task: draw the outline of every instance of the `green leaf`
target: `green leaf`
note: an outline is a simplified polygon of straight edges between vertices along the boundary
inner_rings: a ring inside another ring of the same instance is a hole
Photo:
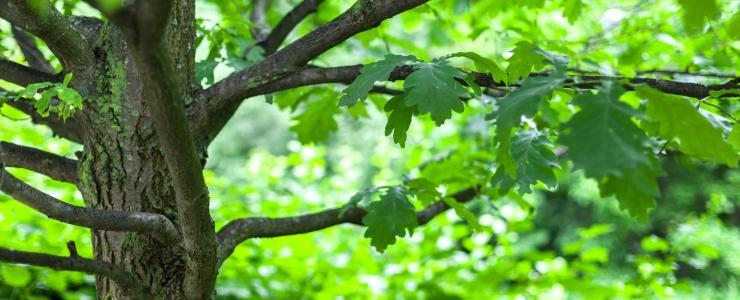
[[[49,82],[30,84],[22,91],[17,95],[16,100],[23,98],[35,100],[34,107],[44,117],[48,116],[49,111],[57,112],[59,116],[65,119],[69,117],[75,110],[82,109],[83,105],[83,100],[80,94],[76,90],[67,87],[73,78],[72,72],[65,75],[62,83],[49,83]],[[58,96],[59,102],[57,107],[51,107],[51,99]],[[36,94],[41,94],[38,99]]]
[[[390,112],[385,129],[385,135],[387,136],[393,133],[393,141],[403,147],[405,147],[405,143],[407,138],[407,132],[411,123],[413,114],[416,112],[416,106],[412,107],[409,107],[404,104],[404,100],[405,94],[392,97],[385,105],[383,110]]]
[[[503,82],[508,84],[508,79],[505,71],[497,64],[493,61],[478,54],[473,52],[457,52],[448,56],[451,57],[462,57],[467,58],[473,61],[476,67],[477,71],[481,72],[490,73],[496,82]]]
[[[73,78],[73,73],[67,73],[64,77],[63,82],[63,86],[67,87]]]
[[[517,177],[517,165],[515,160],[511,152],[511,133],[512,129],[504,127],[505,128],[497,128],[495,140],[498,144],[498,148],[496,154],[496,158],[497,160],[504,170],[504,172],[500,175],[507,174],[510,180]],[[514,184],[512,180],[511,185]],[[504,189],[508,191],[508,188]]]
[[[701,159],[721,162],[733,167],[737,166],[738,156],[731,145],[722,138],[722,131],[714,126],[684,97],[665,94],[646,85],[641,85],[636,88],[638,95],[648,100],[646,110],[649,119],[657,124],[657,134],[662,138],[668,140],[678,140],[680,150],[684,153]]]
[[[504,97],[497,101],[498,107],[497,111],[488,115],[488,119],[495,118],[497,126],[501,128],[511,128],[519,124],[522,116],[531,117],[536,113],[540,100],[550,95],[554,89],[561,87],[567,78],[564,72],[553,72],[547,76],[529,77],[522,81],[521,87],[509,93]]]
[[[567,18],[568,22],[572,24],[580,17],[584,3],[580,0],[565,0],[563,7],[563,16]]]
[[[567,156],[573,162],[575,167],[584,170],[587,176],[598,179],[606,175],[620,175],[626,169],[634,168],[649,161],[645,145],[647,138],[644,134],[630,118],[639,116],[638,112],[618,99],[625,92],[619,83],[614,81],[604,81],[596,94],[586,92],[576,96],[573,102],[581,108],[566,125],[570,132],[561,137],[561,143],[568,147]]]
[[[718,13],[717,4],[715,0],[676,0],[682,8],[684,26],[689,33],[697,33],[702,31],[706,23],[710,20],[714,20]]]
[[[535,130],[523,130],[517,132],[514,137],[511,149],[511,153],[516,165],[517,175],[514,181],[519,187],[519,193],[527,193],[531,192],[530,185],[536,184],[538,180],[550,187],[554,187],[557,183],[555,175],[552,168],[558,165],[558,160],[552,150],[552,145],[547,136]],[[511,181],[501,177],[506,176],[501,167],[495,171],[502,174],[494,174],[494,183],[498,185],[502,188],[501,192],[507,192],[510,187]]]
[[[80,94],[75,90],[70,88],[63,88],[59,90],[58,95],[59,99],[66,104],[78,109],[82,107],[82,98]]]
[[[82,109],[82,98],[80,94],[75,90],[67,87],[63,87],[58,90],[58,97],[61,102],[58,108],[59,115],[65,120],[70,117],[74,110]],[[46,92],[44,96],[50,92]]]
[[[300,104],[308,100],[312,97],[321,92],[321,89],[316,88],[312,88],[307,90],[301,89],[286,91],[278,93],[273,97],[272,102],[277,105],[281,109],[289,109],[294,112]]]
[[[662,239],[652,234],[651,236],[643,238],[641,242],[641,245],[644,250],[651,252],[667,252],[671,249],[669,243]]]
[[[482,231],[482,227],[478,221],[478,217],[464,206],[464,204],[459,202],[455,199],[451,197],[444,197],[443,201],[454,210],[457,216],[466,221],[469,226],[476,232]]]
[[[522,0],[518,1],[521,5],[525,7],[536,8],[540,8],[544,6],[545,0]]]
[[[36,108],[37,112],[43,116],[47,118],[50,107],[51,98],[57,95],[57,89],[49,89],[51,90],[44,91],[41,95],[41,96],[34,104],[34,108]]]
[[[721,97],[725,95],[740,95],[740,89],[723,89],[719,90],[710,90],[708,94],[712,97],[717,98]]]
[[[296,123],[289,128],[297,134],[300,142],[306,144],[322,142],[327,140],[330,133],[338,129],[338,125],[333,116],[340,111],[334,99],[327,99],[308,102],[307,109],[293,119]]]
[[[463,85],[458,82],[455,78],[465,78],[465,73],[451,66],[445,61],[436,61],[429,63],[421,63],[416,65],[417,70],[410,74],[405,80],[404,87],[406,91],[404,99],[406,106],[412,107],[417,106],[420,114],[430,113],[432,118],[438,126],[444,123],[447,119],[451,118],[452,111],[462,112],[464,108],[463,101],[459,98],[466,96],[467,92]]]
[[[39,91],[41,89],[47,88],[53,86],[54,84],[47,82],[43,82],[45,83],[38,83],[30,84],[22,91],[18,94],[18,98],[19,97],[30,99],[34,99],[34,97]]]
[[[729,36],[737,40],[740,39],[740,11],[737,11],[731,18],[727,23],[727,28],[726,30]]]
[[[728,137],[728,142],[734,147],[736,151],[740,151],[740,123],[736,123],[733,128]]]
[[[587,262],[608,263],[608,249],[600,246],[596,246],[588,249],[580,253],[580,257],[583,261]]]
[[[578,234],[581,239],[588,240],[593,239],[599,236],[609,233],[613,231],[612,225],[606,224],[595,224],[587,228],[578,230]]]
[[[26,287],[30,282],[32,278],[32,274],[27,267],[10,266],[6,265],[0,269],[0,273],[2,276],[2,281],[10,286],[19,288]]]
[[[202,61],[196,62],[195,67],[195,74],[196,82],[200,84],[201,83],[208,85],[214,84],[214,69],[218,66],[219,62],[213,59],[207,59]]]
[[[510,192],[512,188],[514,188],[517,184],[511,175],[507,174],[509,169],[504,167],[498,167],[495,172],[491,179],[491,182],[496,191],[496,195],[505,195]],[[514,174],[514,178],[517,176]]]
[[[543,57],[534,51],[537,47],[529,42],[523,41],[518,43],[511,56],[508,61],[509,63],[505,72],[508,74],[508,83],[513,83],[522,78],[526,77],[531,73],[533,68],[538,67],[543,65]]]
[[[408,182],[406,185],[411,193],[413,194],[422,206],[427,206],[441,199],[442,195],[437,189],[437,185],[429,180],[422,178],[417,178]]]
[[[565,72],[569,60],[568,57],[555,54],[537,47],[536,46],[532,52],[539,54],[544,58],[544,62],[546,62],[550,64],[556,68],[556,70],[560,71]]]
[[[354,119],[356,119],[369,118],[369,114],[367,110],[366,105],[364,102],[362,102],[347,109],[348,114]]]
[[[600,183],[600,190],[603,197],[607,197],[613,195],[618,199],[620,208],[627,211],[634,217],[643,222],[647,221],[649,209],[654,208],[656,204],[655,199],[660,196],[660,191],[656,177],[663,174],[659,164],[656,160],[649,164],[626,170],[621,176],[609,176]]]
[[[396,237],[405,237],[407,230],[410,236],[418,225],[415,209],[411,203],[407,199],[406,191],[399,187],[393,187],[381,196],[380,200],[370,204],[367,209],[368,213],[363,219],[363,223],[368,227],[364,236],[371,239],[371,245],[375,247],[380,253],[384,252],[388,245],[393,245],[396,241]]]
[[[475,82],[476,76],[475,74],[471,73],[461,79],[466,83],[468,87],[472,89],[472,96],[477,97],[478,97],[482,96],[483,92],[482,88]]]
[[[415,56],[404,56],[389,54],[383,60],[363,66],[358,77],[344,90],[340,99],[340,105],[347,106],[353,106],[359,101],[364,100],[376,82],[381,81],[387,81],[390,75],[395,68],[403,65],[411,61],[419,61]]]

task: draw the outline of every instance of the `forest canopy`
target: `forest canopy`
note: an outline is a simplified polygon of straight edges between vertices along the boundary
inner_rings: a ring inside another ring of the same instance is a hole
[[[506,1],[482,0],[237,0],[0,0],[0,235],[0,298],[5,299],[264,299],[553,299],[736,298],[740,292],[740,124],[740,2],[729,0],[528,0]]]

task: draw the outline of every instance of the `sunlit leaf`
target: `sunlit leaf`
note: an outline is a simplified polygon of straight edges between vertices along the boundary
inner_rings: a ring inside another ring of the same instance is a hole
[[[687,154],[698,158],[725,163],[729,166],[737,166],[738,154],[727,141],[723,139],[721,130],[715,127],[685,98],[663,93],[648,86],[643,85],[637,87],[638,95],[648,100],[647,109],[647,114],[650,120],[658,124],[658,135],[662,138],[668,140],[677,140],[681,151]]]
[[[707,22],[713,20],[718,11],[716,0],[677,0],[678,4],[681,5],[684,25],[688,32],[695,33],[701,31]]]

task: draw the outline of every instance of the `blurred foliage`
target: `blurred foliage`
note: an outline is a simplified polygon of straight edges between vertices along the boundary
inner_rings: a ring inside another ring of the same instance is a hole
[[[740,171],[683,155],[685,144],[669,145],[659,167],[666,173],[654,182],[661,193],[643,223],[628,215],[613,196],[635,184],[620,182],[614,190],[599,189],[599,183],[566,161],[555,169],[550,162],[559,149],[549,144],[550,131],[570,126],[588,106],[577,109],[572,105],[584,99],[556,86],[540,92],[551,96],[551,101],[536,103],[537,113],[514,110],[512,119],[528,116],[529,128],[511,132],[495,130],[484,116],[491,111],[491,98],[465,103],[465,110],[441,121],[438,115],[418,115],[410,123],[394,123],[394,137],[386,137],[387,97],[375,94],[355,96],[353,107],[337,106],[346,86],[328,85],[293,90],[247,100],[210,148],[206,177],[213,199],[210,207],[219,228],[234,218],[249,216],[287,216],[345,205],[358,191],[406,185],[411,188],[409,200],[418,210],[429,201],[419,189],[448,195],[465,188],[490,182],[494,158],[512,162],[499,169],[498,185],[484,187],[482,197],[467,205],[475,220],[464,212],[449,211],[379,253],[363,235],[365,229],[346,224],[306,235],[251,240],[238,247],[219,273],[218,294],[221,299],[487,299],[491,298],[594,299],[633,298],[733,299],[740,298]],[[383,61],[387,54],[413,55],[430,67],[447,64],[489,72],[511,83],[522,78],[540,88],[537,78],[526,75],[558,62],[541,63],[532,45],[570,58],[569,67],[601,74],[665,78],[709,84],[722,83],[724,78],[649,72],[663,70],[740,74],[740,3],[736,1],[646,0],[596,1],[566,0],[524,0],[512,1],[438,0],[394,18],[341,44],[312,62],[323,67]],[[198,0],[197,78],[205,87],[263,58],[250,34],[249,1]],[[89,231],[50,220],[0,194],[0,246],[67,256],[66,241],[75,241],[82,256],[92,254]],[[0,299],[82,299],[94,296],[93,276],[2,263],[0,267]],[[6,105],[2,107],[0,139],[71,157],[80,147],[52,136],[50,130],[32,125],[26,116]],[[82,205],[81,197],[74,187],[18,168],[14,175],[62,200]],[[290,35],[291,41],[342,13],[353,1],[327,1]],[[738,118],[737,103],[708,98],[704,107],[714,122],[704,129],[726,135],[731,131],[716,106]],[[24,60],[5,23],[0,21],[0,55],[19,62]],[[266,16],[272,26],[299,1],[275,0]],[[625,92],[613,99],[626,115],[642,104],[635,92]],[[59,1],[54,3],[67,13],[96,15],[92,9],[75,0]],[[545,171],[519,164],[521,151],[534,151],[548,167]],[[490,150],[502,142],[502,131],[512,136],[510,158]],[[385,191],[368,193],[364,202],[378,201]],[[0,81],[0,88],[19,92],[22,88]],[[489,61],[469,55],[447,56],[472,51]],[[651,149],[661,148],[661,141],[651,138]],[[678,135],[655,127],[656,135]],[[41,48],[58,69],[49,49]],[[402,83],[387,83],[387,87],[401,89]],[[429,182],[409,184],[416,177]],[[406,126],[409,134],[396,136]],[[431,60],[445,56],[445,63]],[[539,174],[528,181],[527,174]]]

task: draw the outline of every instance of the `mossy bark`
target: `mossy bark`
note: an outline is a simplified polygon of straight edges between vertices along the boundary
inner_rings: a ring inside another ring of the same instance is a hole
[[[161,214],[178,224],[171,178],[160,150],[146,106],[146,93],[143,89],[129,50],[120,32],[113,25],[104,25],[94,36],[90,36],[97,62],[94,70],[90,70],[88,78],[75,78],[73,84],[82,87],[89,92],[85,94],[84,113],[80,114],[84,139],[84,149],[79,158],[78,172],[80,187],[86,206],[110,210],[152,212]],[[154,296],[159,299],[184,299],[182,285],[185,269],[185,254],[182,245],[163,245],[150,235],[134,233],[91,230],[95,258],[122,266],[137,276],[147,285]],[[178,4],[169,28],[178,28],[168,32],[167,41],[173,60],[177,65],[179,79],[184,89],[193,89],[193,58],[194,46],[193,1],[176,1]],[[126,299],[114,282],[106,278],[96,277],[97,296],[101,299]]]

